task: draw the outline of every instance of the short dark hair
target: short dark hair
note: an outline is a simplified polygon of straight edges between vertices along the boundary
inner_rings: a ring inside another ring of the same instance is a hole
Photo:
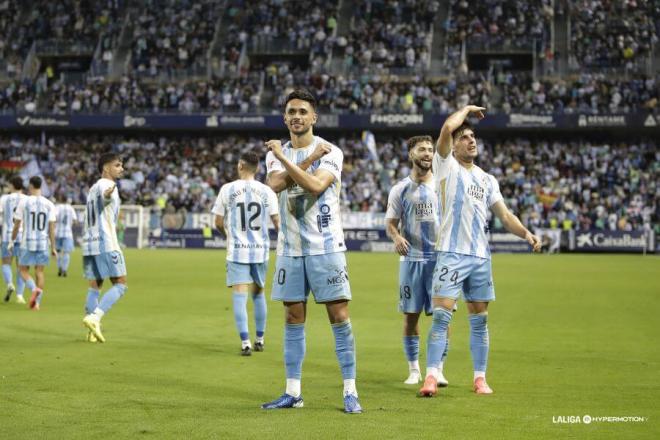
[[[23,180],[20,176],[13,176],[9,181],[13,188],[17,190],[22,190],[24,189],[24,185]]]
[[[29,184],[34,188],[36,189],[40,189],[42,185],[42,178],[38,176],[32,176],[29,180]]]
[[[311,105],[314,110],[316,110],[316,103],[317,105],[316,99],[312,93],[305,89],[296,89],[288,95],[285,102],[285,108],[289,101],[296,99],[302,100],[307,102]]]
[[[473,130],[472,126],[468,121],[464,121],[452,134],[452,140],[454,141],[463,134],[464,131],[468,129]]]
[[[114,161],[117,160],[121,161],[121,159],[119,155],[115,153],[104,153],[99,157],[98,164],[98,170],[101,174],[103,171],[103,169],[106,164]]]
[[[407,143],[408,150],[409,152],[415,148],[418,143],[427,142],[431,143],[433,146],[433,139],[431,136],[427,135],[420,135],[418,136],[414,136],[410,138],[406,141]]]
[[[240,157],[240,160],[244,162],[250,169],[255,170],[258,168],[259,162],[259,156],[253,151],[248,151],[243,153],[242,153]]]

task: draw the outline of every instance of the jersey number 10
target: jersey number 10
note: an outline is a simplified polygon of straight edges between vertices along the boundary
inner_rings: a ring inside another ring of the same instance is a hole
[[[34,212],[30,212],[31,226],[32,230],[42,231],[45,229],[46,223],[47,218],[46,213],[42,212],[38,213],[38,214]]]

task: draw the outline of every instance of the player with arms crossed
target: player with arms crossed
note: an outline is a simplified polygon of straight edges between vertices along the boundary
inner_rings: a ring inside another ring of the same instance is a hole
[[[55,236],[56,242],[55,247],[58,253],[57,263],[58,267],[58,276],[67,277],[68,269],[70,262],[70,254],[74,248],[74,244],[72,228],[77,221],[77,217],[74,209],[71,205],[70,199],[63,203],[56,205],[57,211],[57,219]]]
[[[253,152],[242,153],[237,166],[239,179],[222,186],[212,210],[215,215],[215,225],[220,232],[227,237],[226,272],[226,284],[233,289],[233,308],[236,325],[241,341],[241,355],[251,356],[252,348],[249,337],[247,309],[247,293],[251,291],[254,304],[256,331],[254,350],[260,352],[264,350],[264,337],[267,314],[267,308],[264,289],[269,256],[270,244],[268,229],[268,217],[279,232],[279,216],[277,196],[269,187],[255,180],[259,165],[259,157]]]
[[[120,200],[116,180],[122,176],[124,170],[122,161],[118,155],[113,153],[107,153],[100,156],[98,163],[98,169],[102,176],[90,189],[87,198],[84,218],[82,242],[83,264],[84,277],[88,280],[89,285],[85,307],[86,315],[83,319],[83,323],[88,329],[87,341],[92,342],[106,342],[101,332],[101,319],[125,293],[127,289],[127,275],[124,257],[117,239],[116,226],[120,208]],[[99,302],[100,290],[105,278],[109,278],[113,285],[102,297]]]
[[[401,256],[399,269],[399,311],[404,314],[404,327],[403,346],[409,365],[409,376],[403,383],[408,384],[418,384],[421,380],[419,361],[419,316],[423,311],[429,316],[432,312],[432,276],[436,262],[435,241],[440,225],[440,213],[431,170],[434,151],[433,139],[429,136],[416,136],[408,139],[407,143],[412,169],[410,176],[397,183],[390,191],[386,215],[387,233],[394,243],[396,252]],[[438,369],[438,385],[447,387],[448,383],[443,375],[441,362]],[[444,362],[448,348],[447,344],[442,358]]]
[[[49,237],[51,254],[57,257],[57,253],[54,247],[55,237],[56,207],[52,202],[41,195],[42,178],[34,175],[29,181],[28,190],[29,195],[21,200],[15,211],[11,245],[15,242],[22,225],[23,229],[18,259],[21,276],[32,293],[28,305],[33,310],[38,311],[44,294],[45,280],[44,268],[49,262]],[[35,268],[36,285],[29,273],[30,265]]]
[[[433,321],[428,340],[427,358],[427,375],[423,386],[420,390],[421,396],[434,396],[438,390],[434,372],[439,363],[447,341],[447,331],[452,315],[452,311],[461,289],[468,308],[470,327],[470,348],[473,360],[474,374],[474,391],[478,394],[492,394],[492,390],[488,385],[485,378],[489,346],[489,339],[487,323],[488,305],[495,297],[487,232],[487,215],[489,209],[497,216],[508,231],[527,241],[537,253],[541,248],[540,239],[525,228],[516,216],[510,212],[504,203],[497,180],[473,163],[478,153],[474,131],[466,121],[468,115],[473,113],[481,120],[485,108],[469,105],[449,116],[441,129],[433,162],[433,173],[442,209],[442,218],[436,249],[438,253],[436,267],[433,277]]]
[[[317,303],[325,304],[334,335],[336,352],[344,381],[344,412],[349,413],[362,413],[355,384],[356,372],[354,337],[349,317],[348,302],[351,298],[345,255],[345,246],[339,202],[343,154],[340,149],[312,133],[317,119],[315,98],[306,90],[296,90],[287,96],[284,118],[291,140],[282,146],[280,140],[270,140],[265,145],[271,150],[267,156],[268,185],[278,194],[281,227],[278,239],[276,268],[273,283],[273,299],[285,303],[285,330],[284,355],[286,370],[286,391],[280,398],[261,406],[265,409],[302,407],[301,384],[302,367],[306,346],[304,329],[308,294],[312,291]]]
[[[20,201],[26,197],[23,193],[23,180],[20,176],[15,176],[10,179],[10,194],[5,194],[0,197],[0,209],[2,212],[2,242],[1,246],[2,260],[2,273],[7,289],[4,301],[9,302],[12,294],[16,292],[16,302],[20,304],[25,304],[26,302],[23,296],[23,292],[25,284],[18,268],[18,260],[17,263],[17,272],[16,287],[13,283],[13,277],[11,265],[13,257],[17,258],[20,247],[22,232],[21,228],[18,233],[17,239],[11,247],[10,244],[14,223],[14,213]],[[11,253],[9,250],[13,245]]]

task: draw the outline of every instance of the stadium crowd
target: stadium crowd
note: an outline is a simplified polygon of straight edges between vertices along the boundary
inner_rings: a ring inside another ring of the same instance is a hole
[[[146,82],[135,76],[126,76],[116,82],[89,81],[81,85],[67,85],[57,80],[49,85],[44,81],[14,81],[0,88],[0,111],[43,112],[62,114],[82,112],[119,113],[131,111],[192,113],[197,112],[279,112],[286,96],[296,87],[306,87],[316,95],[321,112],[332,112],[449,113],[471,102],[487,107],[491,111],[504,113],[521,112],[539,114],[597,114],[660,111],[660,76],[635,76],[625,79],[599,74],[588,73],[568,78],[533,78],[530,74],[500,72],[491,78],[476,71],[443,79],[405,78],[396,76],[315,74],[286,63],[270,63],[265,67],[235,78],[183,82],[169,81],[164,83]],[[265,87],[261,88],[259,70],[265,71]],[[501,99],[492,99],[496,88]]]
[[[497,178],[507,203],[527,226],[569,229],[591,228],[621,230],[660,228],[660,181],[658,174],[660,159],[657,142],[650,140],[625,142],[564,141],[515,138],[481,143],[478,164]],[[26,163],[33,159],[37,161],[51,191],[59,198],[70,198],[76,203],[82,203],[89,185],[97,178],[96,163],[80,161],[80,157],[95,157],[102,151],[113,149],[125,157],[126,176],[120,181],[121,196],[124,204],[140,204],[170,211],[208,212],[221,185],[236,178],[235,162],[243,150],[255,150],[265,158],[264,139],[230,136],[213,138],[199,137],[121,137],[87,135],[83,137],[56,136],[45,139],[18,136],[0,139],[2,157]],[[345,162],[342,177],[342,208],[347,211],[384,212],[390,188],[410,172],[404,138],[379,136],[376,143],[377,157],[373,156],[361,138],[341,137],[333,140],[344,153]],[[4,173],[1,180],[4,185],[9,174]],[[264,179],[263,166],[258,178]]]
[[[212,42],[221,5],[220,0],[204,0],[200,1],[184,0],[147,0],[143,2],[134,30],[132,50],[132,66],[137,75],[157,76],[162,73],[169,75],[177,71],[197,70],[202,72],[206,65],[207,53]]]
[[[408,1],[388,0],[379,3],[369,0],[362,0],[355,3],[348,37],[339,37],[335,43],[337,54],[343,61],[346,67],[402,67],[422,69],[429,66],[432,37],[432,23],[439,7],[439,1],[435,0]]]
[[[579,66],[600,68],[607,67],[629,67],[636,60],[651,53],[652,49],[658,42],[658,33],[660,26],[660,4],[653,0],[612,1],[602,0],[578,0],[570,3],[571,23],[571,35],[572,63]]]

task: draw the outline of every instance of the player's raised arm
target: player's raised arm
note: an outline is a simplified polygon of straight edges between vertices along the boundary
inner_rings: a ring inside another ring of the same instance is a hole
[[[534,252],[540,252],[542,244],[539,237],[531,233],[509,209],[501,199],[493,205],[491,207],[492,212],[498,217],[507,231],[527,241],[532,247]]]
[[[319,195],[325,191],[332,183],[336,178],[331,172],[321,169],[317,170],[313,175],[308,173],[304,170],[289,160],[283,153],[281,142],[277,140],[266,141],[266,146],[273,154],[285,170],[290,178],[301,187],[307,191],[315,195]],[[285,188],[278,189],[282,184],[281,182],[282,176],[275,177],[276,181],[272,184],[271,176],[273,174],[269,172],[268,180],[268,184],[274,191],[278,192]],[[319,149],[315,149],[314,154]]]
[[[484,116],[483,112],[486,108],[472,105],[469,105],[454,113],[448,117],[442,127],[436,146],[436,151],[442,158],[446,158],[450,153],[452,149],[452,134],[457,128],[461,126],[468,116],[473,113],[481,120]]]
[[[269,187],[277,193],[290,187],[295,183],[286,169],[281,169],[277,171],[272,171],[268,173],[266,182]],[[326,144],[319,144],[312,153],[306,159],[296,166],[302,170],[305,171],[316,161],[331,151],[330,145]],[[273,157],[269,159],[267,157],[267,163],[270,159],[269,168],[272,168],[274,164],[274,160],[277,160],[273,153]],[[277,140],[271,140],[266,142],[266,146],[276,142],[281,146],[281,142]],[[280,160],[277,164],[284,168]]]

